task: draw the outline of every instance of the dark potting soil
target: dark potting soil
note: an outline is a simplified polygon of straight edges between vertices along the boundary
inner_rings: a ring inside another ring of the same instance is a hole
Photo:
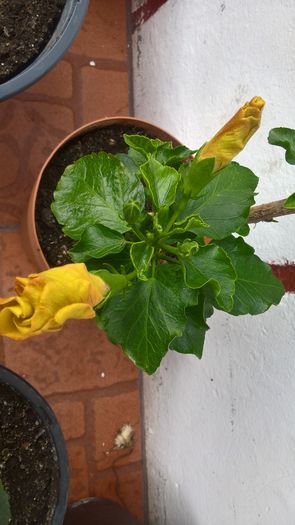
[[[28,66],[41,52],[48,42],[57,25],[66,2],[66,0],[0,0],[0,84],[13,77]]]
[[[38,239],[41,247],[49,266],[59,266],[72,262],[68,254],[68,250],[73,246],[74,242],[63,234],[62,229],[55,219],[51,211],[50,206],[53,200],[53,193],[55,190],[58,182],[66,167],[82,156],[95,152],[105,151],[112,154],[121,153],[127,153],[128,147],[125,143],[123,137],[123,133],[134,134],[146,134],[146,130],[132,126],[128,126],[114,125],[90,131],[72,140],[57,152],[48,165],[42,177],[38,192],[36,204],[36,223]]]
[[[41,420],[28,401],[17,392],[8,384],[0,382],[0,478],[9,496],[12,517],[10,525],[52,525],[52,517],[56,505],[58,469],[55,447]]]

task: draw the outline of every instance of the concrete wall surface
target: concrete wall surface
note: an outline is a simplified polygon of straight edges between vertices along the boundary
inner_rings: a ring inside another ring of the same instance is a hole
[[[295,525],[295,300],[293,294],[287,294],[280,305],[261,316],[235,318],[219,312],[210,319],[203,360],[170,352],[155,375],[144,379],[145,418],[150,517],[150,525]],[[295,127],[295,57],[295,0],[168,0],[148,19],[137,25],[133,35],[133,58],[135,114],[162,126],[190,147],[197,147],[210,138],[243,103],[258,94],[266,100],[262,126],[237,160],[252,169],[260,177],[257,204],[285,197],[295,191],[295,169],[285,163],[283,151],[267,144],[268,131],[275,126]],[[265,261],[281,264],[295,261],[295,217],[280,218],[278,224],[258,224],[247,239]],[[137,9],[145,3],[137,0],[133,7]]]

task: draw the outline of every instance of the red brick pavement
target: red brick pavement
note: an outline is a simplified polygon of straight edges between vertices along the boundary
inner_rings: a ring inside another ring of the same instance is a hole
[[[140,400],[137,370],[118,348],[112,345],[92,321],[70,321],[61,333],[49,334],[19,343],[4,339],[0,340],[0,361],[27,379],[45,396],[57,414],[66,438],[71,469],[71,482],[70,499],[74,500],[89,496],[105,496],[120,502],[139,518],[143,515],[143,503],[140,421]],[[20,229],[30,191],[39,170],[50,152],[65,135],[86,122],[101,117],[128,114],[128,77],[125,8],[124,0],[91,0],[89,13],[77,39],[62,61],[41,81],[18,96],[0,104],[0,159],[0,296],[13,293],[14,275],[25,275],[36,270],[27,258],[21,236]],[[112,450],[114,437],[124,423],[131,423],[135,429],[134,449]]]

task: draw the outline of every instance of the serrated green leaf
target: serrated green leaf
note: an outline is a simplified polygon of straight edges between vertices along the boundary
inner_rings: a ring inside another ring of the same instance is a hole
[[[4,487],[0,480],[0,524],[3,525],[8,525],[10,520],[11,516],[9,501],[8,495],[4,488]]]
[[[284,207],[287,208],[295,208],[295,193],[294,193],[288,197],[284,204]]]
[[[115,294],[116,293],[129,285],[129,282],[125,275],[124,275],[117,273],[112,273],[109,271],[105,269],[101,269],[101,270],[92,271],[93,274],[101,278],[110,288],[110,293],[108,297]]]
[[[181,173],[183,178],[184,186],[184,193],[190,195],[194,200],[200,192],[205,186],[207,186],[214,177],[219,176],[214,172],[215,158],[208,158],[200,160],[196,157],[192,162],[185,166],[181,169]]]
[[[221,170],[217,176],[203,189],[195,200],[191,199],[186,207],[180,216],[180,220],[198,213],[205,223],[209,225],[209,228],[199,228],[193,231],[199,235],[204,235],[217,239],[221,239],[236,231],[243,226],[246,225],[250,209],[254,202],[254,192],[258,182],[258,178],[254,175],[252,171],[235,163],[232,163]]]
[[[138,173],[138,166],[131,157],[127,154],[121,153],[119,153],[114,156],[120,160],[120,161],[130,173],[136,176]],[[145,163],[145,158],[144,161]]]
[[[241,237],[237,238],[232,236],[223,240],[218,243],[226,252],[231,261],[237,275],[237,279],[235,285],[235,289],[233,309],[229,312],[233,315],[239,315],[248,314],[255,315],[260,314],[268,310],[271,305],[278,305],[284,293],[284,289],[282,284],[273,274],[270,266],[262,261],[254,254],[254,250],[251,246],[247,245]]]
[[[269,134],[268,141],[270,144],[280,146],[286,150],[285,157],[286,161],[290,164],[295,164],[295,130],[290,128],[278,127],[271,130]]]
[[[208,227],[208,226],[201,218],[198,214],[194,215],[186,218],[181,221],[179,221],[175,222],[175,226],[172,231],[171,229],[171,234],[178,234],[183,233],[189,231],[194,231],[198,228],[202,228],[203,229]]]
[[[123,218],[123,208],[126,203],[133,199],[137,201],[143,209],[145,200],[143,186],[140,180],[125,167],[115,156],[102,152],[85,156],[76,161],[73,165],[67,167],[59,182],[54,195],[54,201],[52,205],[52,210],[59,223],[64,226],[64,233],[73,239],[79,240],[84,230],[88,227],[99,223],[113,230],[123,233],[129,230],[129,226]]]
[[[155,158],[160,162],[172,166],[177,166],[183,161],[190,157],[195,151],[191,150],[185,146],[178,146],[174,148],[173,147],[171,142],[167,142],[158,148],[155,154]]]
[[[125,134],[124,139],[126,143],[131,149],[128,154],[134,159],[137,164],[143,163],[143,159],[148,159],[152,154],[161,164],[166,164],[171,166],[175,165],[179,165],[182,161],[186,159],[196,151],[191,150],[185,146],[181,145],[174,148],[171,141],[163,141],[159,139],[152,139],[142,135],[131,135]],[[134,155],[135,151],[138,155]]]
[[[84,262],[90,258],[99,259],[105,257],[110,254],[119,253],[124,249],[126,242],[123,235],[102,225],[98,224],[93,226],[89,226],[83,233],[80,240],[73,247],[69,252],[71,257],[74,262]]]
[[[138,278],[142,280],[147,280],[146,274],[150,264],[152,258],[154,253],[154,247],[149,245],[144,241],[140,241],[132,244],[130,250],[130,257],[135,269],[136,269]]]
[[[113,296],[106,304],[100,313],[100,318],[102,325],[107,332],[111,341],[122,345],[124,351],[136,365],[151,374],[157,369],[162,359],[168,350],[170,341],[181,334],[186,322],[185,308],[197,303],[198,297],[197,291],[186,288],[183,279],[181,269],[169,264],[163,264],[158,267],[156,276],[145,281],[137,281],[128,288]]]
[[[169,206],[174,203],[178,183],[180,179],[180,174],[173,168],[168,166],[164,166],[159,162],[152,158],[140,167],[141,173],[148,187],[155,207],[159,209],[164,206]]]
[[[147,137],[143,135],[134,135],[124,134],[123,136],[125,142],[129,147],[138,152],[146,158],[157,150],[158,147],[164,145],[165,143],[159,139],[152,139]]]
[[[177,244],[177,248],[179,252],[179,255],[185,257],[189,257],[196,253],[198,251],[199,247],[199,243],[196,241],[194,241],[189,238],[187,238]]]
[[[197,305],[186,309],[187,320],[183,331],[182,336],[177,337],[170,343],[169,348],[180,353],[196,355],[200,360],[202,356],[206,332],[209,328],[204,319],[204,302],[202,301]]]
[[[235,286],[236,274],[230,259],[227,255],[224,250],[214,244],[210,244],[199,248],[197,254],[187,258],[182,258],[181,262],[184,269],[185,281],[189,287],[200,289],[207,284],[212,288],[216,301],[220,308],[226,311],[230,311],[233,306],[233,297],[235,290]]]

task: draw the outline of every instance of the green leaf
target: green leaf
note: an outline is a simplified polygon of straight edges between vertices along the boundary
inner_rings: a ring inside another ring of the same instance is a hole
[[[168,350],[169,344],[176,336],[180,336],[186,323],[185,309],[198,302],[198,293],[185,287],[181,269],[175,265],[163,264],[158,267],[156,276],[144,281],[137,281],[128,288],[113,296],[106,304],[100,313],[100,319],[112,342],[122,345],[124,351],[136,365],[151,375],[158,367],[162,359]]]
[[[128,154],[123,153],[119,153],[114,156],[120,160],[120,161],[125,167],[128,171],[130,173],[133,175],[137,175],[138,173],[138,167],[136,163],[134,161]],[[145,158],[144,157],[143,162],[145,162]]]
[[[195,200],[191,199],[187,206],[181,214],[180,220],[198,213],[205,223],[209,225],[209,228],[198,228],[198,230],[192,229],[199,235],[204,235],[217,239],[221,239],[236,231],[247,223],[250,208],[254,202],[254,192],[258,182],[258,178],[254,175],[252,171],[235,163],[232,163],[221,170],[217,176],[203,189]]]
[[[54,201],[52,205],[52,210],[59,223],[63,225],[65,234],[74,239],[79,240],[84,230],[88,227],[99,223],[113,230],[123,233],[131,229],[123,218],[123,207],[131,200],[136,200],[143,209],[145,200],[143,186],[140,180],[132,173],[114,156],[102,152],[85,156],[76,161],[73,165],[67,167],[59,182],[54,195]]]
[[[199,243],[196,241],[194,241],[189,238],[187,238],[177,244],[177,248],[180,256],[186,257],[190,257],[191,256],[197,252],[199,248]]]
[[[214,172],[215,158],[208,158],[200,160],[196,157],[191,163],[181,169],[181,173],[184,181],[184,193],[191,196],[191,198],[196,198],[202,189],[209,184],[212,179],[218,175]]]
[[[181,162],[185,160],[192,155],[192,154],[196,152],[191,150],[185,146],[178,146],[174,148],[173,147],[171,142],[167,142],[158,148],[155,154],[155,158],[160,162],[172,166],[178,166]]]
[[[295,193],[292,194],[292,195],[288,197],[284,204],[284,207],[287,208],[295,208]]]
[[[123,214],[125,219],[128,224],[132,225],[139,221],[140,220],[141,212],[142,211],[140,205],[135,201],[130,201],[124,206],[123,210]]]
[[[241,237],[236,238],[232,236],[223,240],[218,243],[226,252],[232,263],[237,275],[234,298],[234,302],[233,309],[229,312],[233,315],[239,315],[248,314],[255,315],[260,314],[268,310],[271,305],[278,305],[284,293],[284,289],[282,284],[272,273],[271,267],[254,254],[254,250],[251,246],[247,245]]]
[[[134,269],[130,258],[130,249],[127,245],[122,252],[115,254],[111,254],[103,258],[99,259],[90,259],[85,261],[88,270],[92,272],[103,269],[109,269],[113,272],[117,272],[125,274],[130,272]]]
[[[190,257],[181,259],[184,270],[186,284],[190,287],[195,288],[201,288],[207,284],[211,286],[217,303],[221,309],[229,311],[233,308],[233,297],[235,290],[235,284],[236,274],[230,259],[222,248],[213,244],[199,248],[197,254]]]
[[[0,480],[0,524],[3,525],[8,525],[10,518],[11,520],[11,515],[9,501],[8,495],[4,488],[4,487]]]
[[[270,144],[280,146],[286,150],[285,157],[286,161],[290,164],[295,164],[295,130],[290,128],[278,127],[271,130],[269,134],[268,141]]]
[[[157,210],[158,209],[164,206],[169,206],[174,202],[178,183],[180,179],[180,174],[173,168],[168,166],[164,166],[159,162],[152,158],[147,162],[141,166],[140,170],[150,192],[154,204]]]
[[[186,159],[195,152],[185,146],[181,145],[174,148],[171,141],[164,142],[159,139],[152,139],[142,135],[129,135],[125,134],[124,139],[126,143],[133,151],[129,151],[129,155],[134,159],[137,165],[152,156],[154,156],[157,160],[163,164],[172,165],[179,165],[182,161]],[[135,151],[139,155],[133,155]]]
[[[138,278],[143,280],[147,280],[146,274],[150,264],[152,258],[154,253],[154,247],[145,243],[145,241],[141,241],[132,244],[130,251],[130,257],[135,268],[137,272]]]
[[[202,301],[197,305],[186,309],[187,320],[182,336],[175,338],[170,344],[169,348],[183,354],[195,354],[200,360],[202,356],[206,332],[209,328],[204,319],[204,304]]]
[[[129,282],[125,275],[123,275],[119,273],[111,273],[110,271],[103,269],[100,270],[92,271],[93,274],[101,278],[110,288],[110,293],[108,296],[108,298],[129,285]]]
[[[189,231],[194,231],[199,228],[203,229],[208,227],[208,226],[201,218],[198,214],[195,214],[195,215],[187,217],[185,219],[175,222],[175,227],[171,231],[171,235],[183,233]]]
[[[69,252],[71,257],[74,262],[82,262],[92,258],[97,259],[102,258],[110,254],[119,253],[124,249],[126,242],[123,236],[117,232],[98,224],[88,227],[83,233],[80,240],[73,247]]]
[[[159,139],[152,139],[147,137],[143,135],[133,135],[123,134],[124,140],[127,145],[136,151],[140,153],[146,158],[150,155],[154,153],[158,148],[160,146],[164,145],[165,143]]]

